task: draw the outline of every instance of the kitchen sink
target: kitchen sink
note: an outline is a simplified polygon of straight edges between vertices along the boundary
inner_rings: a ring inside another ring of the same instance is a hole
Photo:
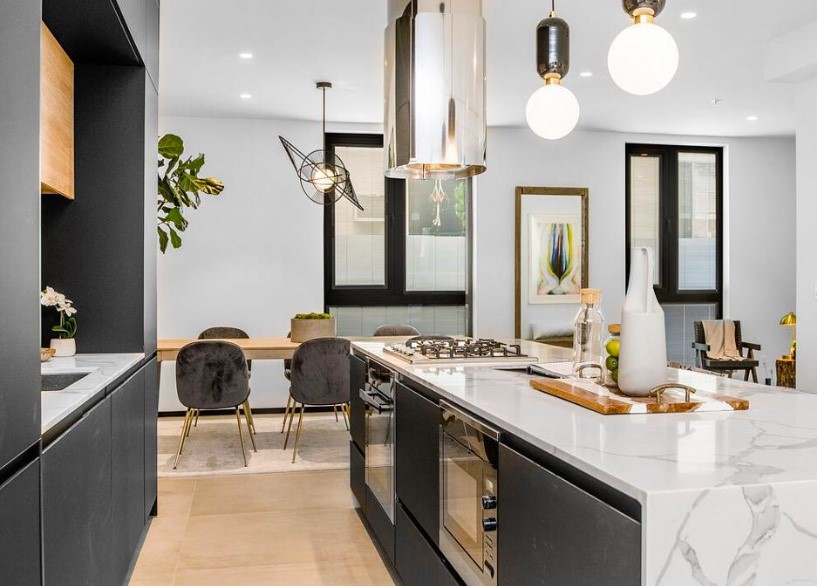
[[[79,373],[45,374],[41,375],[41,391],[58,391],[62,390],[85,377],[91,373],[85,372]]]

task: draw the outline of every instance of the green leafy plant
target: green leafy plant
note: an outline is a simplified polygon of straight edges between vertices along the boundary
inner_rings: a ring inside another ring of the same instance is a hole
[[[71,339],[76,335],[77,329],[77,320],[74,316],[77,312],[71,300],[67,299],[65,295],[56,291],[51,287],[46,287],[40,294],[40,303],[45,307],[54,307],[59,314],[60,320],[59,324],[52,327],[52,331],[58,334],[61,339]]]
[[[330,319],[332,318],[331,314],[325,313],[299,313],[294,316],[294,319],[300,319],[321,320]]]
[[[465,233],[466,227],[466,211],[465,190],[466,184],[464,180],[461,180],[457,182],[454,193],[454,210],[456,215],[460,222],[460,229]]]
[[[158,231],[160,250],[165,253],[169,242],[175,248],[179,248],[183,242],[180,233],[186,230],[189,221],[183,216],[185,208],[197,209],[201,202],[201,194],[217,196],[225,189],[221,180],[209,177],[198,177],[205,162],[205,156],[201,154],[183,159],[184,143],[180,137],[172,134],[166,134],[158,142],[158,166],[160,170],[158,178]]]

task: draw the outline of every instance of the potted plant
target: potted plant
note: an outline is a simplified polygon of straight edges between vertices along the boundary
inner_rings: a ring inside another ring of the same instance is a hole
[[[291,341],[299,343],[304,342],[315,338],[332,337],[336,336],[336,325],[335,318],[327,313],[298,313],[291,320]]]
[[[51,339],[50,343],[50,347],[56,351],[54,356],[61,357],[72,356],[76,354],[76,345],[74,337],[77,331],[77,322],[74,316],[78,311],[73,307],[73,302],[66,298],[64,294],[57,292],[51,287],[46,287],[40,294],[41,305],[56,308],[60,319],[60,323],[52,327],[52,331],[58,334],[60,337]]]

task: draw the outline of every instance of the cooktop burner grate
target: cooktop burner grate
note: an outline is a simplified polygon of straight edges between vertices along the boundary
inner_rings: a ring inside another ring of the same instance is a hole
[[[440,361],[468,361],[481,360],[489,362],[535,362],[535,359],[522,353],[520,344],[508,344],[491,339],[481,339],[465,338],[459,339],[434,337],[424,338],[420,337],[411,339],[403,344],[387,345],[383,351],[411,362]]]

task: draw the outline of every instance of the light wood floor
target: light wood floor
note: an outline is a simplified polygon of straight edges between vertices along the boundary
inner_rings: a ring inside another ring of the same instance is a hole
[[[353,507],[348,482],[348,470],[333,470],[159,480],[159,516],[153,520],[132,575],[131,586],[169,586],[194,584],[198,586],[233,584],[242,586],[265,585],[396,585]]]

